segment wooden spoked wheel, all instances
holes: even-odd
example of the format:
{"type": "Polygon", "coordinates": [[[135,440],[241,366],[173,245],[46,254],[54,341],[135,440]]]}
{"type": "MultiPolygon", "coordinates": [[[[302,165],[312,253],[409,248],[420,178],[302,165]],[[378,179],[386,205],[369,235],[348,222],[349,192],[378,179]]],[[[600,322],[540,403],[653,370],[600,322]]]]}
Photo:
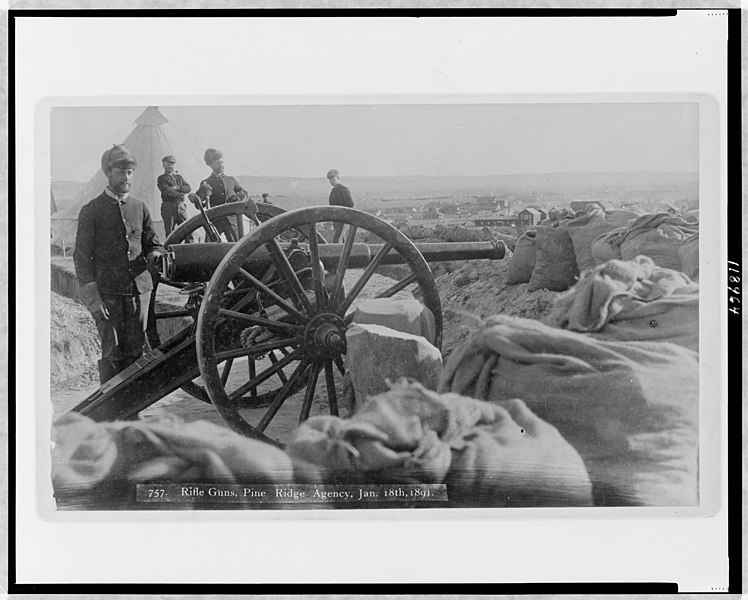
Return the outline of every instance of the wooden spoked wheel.
{"type": "MultiPolygon", "coordinates": [[[[255,203],[251,200],[241,202],[229,203],[205,210],[205,217],[202,213],[192,217],[174,229],[164,242],[164,247],[185,243],[189,236],[202,231],[207,240],[210,234],[209,223],[221,218],[228,218],[235,225],[240,236],[245,236],[244,217],[248,218],[254,229],[257,221],[263,223],[286,212],[283,208],[267,203],[255,203]]],[[[202,297],[204,287],[197,281],[197,287],[191,286],[193,291],[190,295],[187,282],[172,282],[161,277],[155,286],[153,292],[156,301],[155,316],[157,320],[168,319],[192,319],[192,324],[185,323],[169,328],[189,327],[194,335],[196,320],[202,297]],[[159,309],[159,305],[174,304],[175,295],[182,308],[159,309]],[[175,290],[183,290],[184,302],[175,294],[175,290]]],[[[196,380],[182,386],[183,390],[195,398],[210,404],[209,396],[204,387],[196,380]]],[[[294,229],[283,232],[287,239],[306,240],[306,231],[294,229]]],[[[254,393],[254,401],[261,403],[265,401],[265,395],[254,393]]],[[[272,278],[275,269],[271,266],[269,272],[264,275],[266,279],[272,278]]],[[[323,244],[327,242],[322,235],[317,235],[318,242],[323,244]]],[[[231,369],[229,360],[227,369],[231,369]]]]}
{"type": "Polygon", "coordinates": [[[308,419],[314,399],[328,404],[331,415],[337,415],[346,350],[346,332],[352,321],[354,302],[367,297],[388,298],[412,285],[418,285],[423,303],[434,315],[437,347],[441,346],[442,322],[439,295],[428,264],[413,243],[395,228],[370,214],[344,207],[324,206],[289,211],[266,222],[239,241],[220,263],[206,289],[197,324],[197,356],[201,375],[211,401],[231,428],[246,436],[280,444],[267,429],[284,404],[294,402],[294,415],[298,407],[298,423],[308,419]],[[399,282],[373,294],[367,294],[367,289],[378,266],[391,263],[406,264],[411,272],[399,282]],[[318,222],[340,223],[348,228],[344,243],[326,246],[322,253],[316,235],[318,222]],[[359,231],[371,232],[383,242],[372,256],[353,255],[354,242],[359,231]],[[263,281],[246,270],[245,265],[256,263],[260,254],[270,258],[276,277],[263,281]],[[290,249],[280,241],[285,233],[294,229],[307,231],[306,243],[290,249]],[[261,384],[276,375],[283,379],[282,388],[259,394],[261,384]],[[248,375],[237,379],[231,373],[237,362],[246,358],[248,375]],[[281,355],[260,365],[256,357],[276,353],[281,355]],[[257,343],[247,344],[248,332],[261,332],[257,343]],[[237,287],[237,279],[243,279],[245,284],[237,287]]]}

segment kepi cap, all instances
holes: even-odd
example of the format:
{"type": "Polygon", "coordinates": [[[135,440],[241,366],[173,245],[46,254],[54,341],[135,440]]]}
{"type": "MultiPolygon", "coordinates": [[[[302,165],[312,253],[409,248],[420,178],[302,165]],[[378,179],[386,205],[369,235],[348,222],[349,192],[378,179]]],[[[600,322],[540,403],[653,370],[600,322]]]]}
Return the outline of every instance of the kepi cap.
{"type": "Polygon", "coordinates": [[[124,168],[135,168],[137,163],[134,157],[124,145],[118,144],[103,153],[101,161],[102,169],[107,173],[112,167],[124,168]]]}
{"type": "Polygon", "coordinates": [[[212,148],[208,148],[205,152],[204,156],[204,160],[207,165],[214,161],[223,157],[223,155],[221,151],[217,149],[212,148]]]}
{"type": "Polygon", "coordinates": [[[175,157],[172,155],[166,155],[168,156],[164,156],[162,160],[162,163],[175,163],[177,162],[175,157]]]}

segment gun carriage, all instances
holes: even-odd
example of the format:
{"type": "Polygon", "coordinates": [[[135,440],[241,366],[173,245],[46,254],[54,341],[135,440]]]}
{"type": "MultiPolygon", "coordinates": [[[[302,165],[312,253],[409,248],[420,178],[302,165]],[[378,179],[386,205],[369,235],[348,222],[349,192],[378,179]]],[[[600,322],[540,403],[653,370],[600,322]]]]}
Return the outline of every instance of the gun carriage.
{"type": "Polygon", "coordinates": [[[355,303],[365,296],[376,270],[388,265],[405,265],[407,274],[385,290],[378,290],[374,297],[389,298],[409,288],[434,315],[436,347],[442,346],[442,316],[439,296],[428,262],[479,259],[503,259],[506,247],[500,242],[413,244],[402,232],[377,217],[355,209],[332,206],[318,206],[285,212],[277,206],[246,201],[212,208],[182,224],[166,240],[160,285],[178,288],[185,297],[185,308],[156,314],[161,319],[181,318],[187,323],[182,330],[109,381],[73,409],[98,421],[128,419],[180,388],[201,402],[212,403],[229,426],[242,434],[282,446],[267,430],[284,402],[298,403],[299,423],[309,417],[313,400],[324,392],[330,413],[337,416],[346,350],[346,331],[352,322],[355,303]],[[221,242],[211,222],[219,218],[236,219],[240,240],[235,243],[221,242]],[[344,243],[328,244],[321,232],[331,222],[346,224],[344,243]],[[183,243],[189,234],[203,228],[208,243],[183,243]],[[245,235],[245,217],[254,225],[245,235]],[[362,238],[376,243],[361,243],[362,238]]]}

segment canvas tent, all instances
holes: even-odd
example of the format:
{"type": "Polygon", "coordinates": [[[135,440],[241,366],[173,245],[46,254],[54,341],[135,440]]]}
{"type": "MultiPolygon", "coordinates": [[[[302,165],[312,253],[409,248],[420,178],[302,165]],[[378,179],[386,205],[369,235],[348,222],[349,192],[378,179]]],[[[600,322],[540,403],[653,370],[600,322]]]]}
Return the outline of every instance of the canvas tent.
{"type": "MultiPolygon", "coordinates": [[[[161,199],[156,184],[157,178],[163,171],[161,160],[166,155],[174,155],[177,159],[177,169],[194,190],[198,187],[200,181],[209,175],[210,170],[203,162],[201,158],[204,149],[190,145],[183,141],[184,137],[163,115],[157,107],[147,107],[135,121],[135,127],[125,140],[112,140],[110,144],[123,143],[135,157],[138,164],[133,179],[130,195],[144,202],[149,210],[162,242],[164,238],[163,220],[160,213],[161,199]]],[[[108,182],[103,172],[100,168],[69,206],[52,215],[52,244],[68,249],[73,247],[77,230],[77,219],[81,207],[100,194],[108,182]]],[[[188,215],[197,214],[197,210],[188,202],[188,215]]],[[[100,154],[104,153],[106,148],[101,148],[100,154]]]]}

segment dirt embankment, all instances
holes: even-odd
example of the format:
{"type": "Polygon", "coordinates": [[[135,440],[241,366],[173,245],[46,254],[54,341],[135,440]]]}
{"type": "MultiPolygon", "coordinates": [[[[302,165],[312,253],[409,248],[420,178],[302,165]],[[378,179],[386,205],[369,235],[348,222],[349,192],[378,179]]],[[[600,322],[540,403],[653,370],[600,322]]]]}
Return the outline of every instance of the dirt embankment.
{"type": "Polygon", "coordinates": [[[93,365],[96,365],[100,355],[100,343],[94,320],[86,309],[79,302],[51,292],[50,338],[50,365],[51,383],[56,384],[81,375],[93,365]]]}
{"type": "Polygon", "coordinates": [[[510,252],[503,260],[493,261],[486,260],[464,261],[460,269],[438,276],[436,280],[441,299],[444,323],[444,335],[442,353],[445,358],[487,317],[499,314],[541,320],[550,313],[554,301],[560,293],[543,289],[532,292],[527,291],[528,284],[507,285],[506,274],[510,257],[510,252]]]}

